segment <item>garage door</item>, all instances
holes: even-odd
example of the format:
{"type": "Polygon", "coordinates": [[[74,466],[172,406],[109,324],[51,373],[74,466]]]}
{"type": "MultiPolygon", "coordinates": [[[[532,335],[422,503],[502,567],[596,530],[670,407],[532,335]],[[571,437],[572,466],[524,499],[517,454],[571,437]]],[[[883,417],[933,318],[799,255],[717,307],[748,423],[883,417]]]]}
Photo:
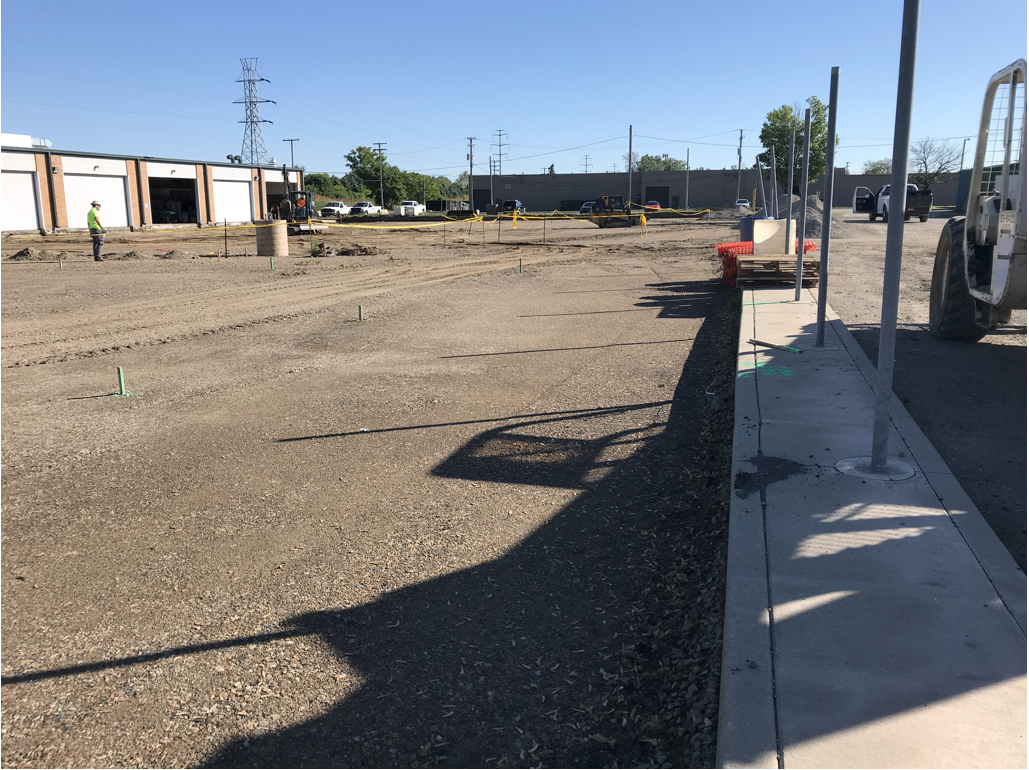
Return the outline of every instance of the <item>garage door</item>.
{"type": "Polygon", "coordinates": [[[214,200],[214,211],[218,221],[239,222],[253,222],[253,213],[251,193],[252,187],[250,182],[215,180],[213,184],[214,200]]]}
{"type": "Polygon", "coordinates": [[[34,230],[40,228],[36,203],[35,174],[31,172],[18,172],[4,171],[0,176],[0,200],[3,204],[0,208],[0,231],[26,230],[34,230]]]}
{"type": "Polygon", "coordinates": [[[88,227],[86,218],[94,198],[102,204],[101,220],[105,228],[128,226],[128,208],[126,198],[126,177],[116,176],[82,175],[64,174],[64,187],[69,228],[84,228],[88,227]]]}

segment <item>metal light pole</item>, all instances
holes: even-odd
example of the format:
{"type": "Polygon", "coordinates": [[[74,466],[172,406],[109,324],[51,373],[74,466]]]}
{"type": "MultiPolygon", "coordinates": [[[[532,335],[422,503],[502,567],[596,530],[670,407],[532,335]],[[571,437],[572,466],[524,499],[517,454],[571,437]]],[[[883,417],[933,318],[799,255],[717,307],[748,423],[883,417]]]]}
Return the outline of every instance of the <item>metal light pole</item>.
{"type": "Polygon", "coordinates": [[[628,164],[627,162],[628,170],[628,198],[627,203],[631,205],[632,199],[632,169],[633,165],[632,160],[633,160],[632,153],[632,124],[629,127],[629,141],[628,164]]]}
{"type": "Polygon", "coordinates": [[[771,190],[773,202],[773,214],[774,218],[778,219],[778,194],[776,168],[775,149],[773,145],[770,149],[771,155],[771,166],[770,170],[771,180],[771,190]]]}
{"type": "Polygon", "coordinates": [[[786,222],[786,247],[784,253],[788,255],[791,244],[791,236],[790,232],[792,223],[792,198],[795,145],[795,129],[791,128],[788,161],[787,209],[786,222]]]}
{"type": "Polygon", "coordinates": [[[469,137],[469,151],[468,155],[469,165],[469,210],[474,213],[474,198],[473,193],[474,189],[473,180],[473,144],[475,137],[469,137]]]}
{"type": "Polygon", "coordinates": [[[834,180],[834,160],[836,140],[836,115],[840,67],[833,67],[831,73],[830,97],[827,132],[826,163],[826,173],[823,198],[822,238],[819,268],[819,280],[815,347],[825,347],[825,318],[827,298],[827,281],[834,180]]]}
{"type": "Polygon", "coordinates": [[[756,166],[758,174],[758,180],[761,193],[762,209],[763,215],[767,217],[768,213],[767,203],[762,169],[759,157],[758,155],[756,158],[756,166]]]}
{"type": "Polygon", "coordinates": [[[685,202],[685,209],[688,210],[689,208],[689,191],[690,169],[689,148],[687,148],[686,175],[685,202]]]}
{"type": "Polygon", "coordinates": [[[741,191],[742,173],[742,152],[743,130],[739,129],[740,133],[738,151],[738,165],[737,163],[738,170],[737,191],[736,200],[739,200],[741,191]]]}
{"type": "Polygon", "coordinates": [[[896,333],[903,241],[907,186],[911,124],[920,4],[919,0],[905,0],[904,5],[891,183],[891,195],[896,197],[896,203],[891,199],[891,207],[897,214],[889,219],[888,223],[879,347],[871,460],[872,471],[884,472],[887,465],[889,421],[889,402],[891,397],[895,358],[896,333]]]}
{"type": "Polygon", "coordinates": [[[801,197],[801,204],[798,228],[798,249],[795,288],[795,301],[799,301],[801,292],[804,251],[803,245],[806,234],[807,208],[807,197],[809,166],[811,118],[811,111],[809,107],[805,112],[804,142],[802,166],[801,197]]]}

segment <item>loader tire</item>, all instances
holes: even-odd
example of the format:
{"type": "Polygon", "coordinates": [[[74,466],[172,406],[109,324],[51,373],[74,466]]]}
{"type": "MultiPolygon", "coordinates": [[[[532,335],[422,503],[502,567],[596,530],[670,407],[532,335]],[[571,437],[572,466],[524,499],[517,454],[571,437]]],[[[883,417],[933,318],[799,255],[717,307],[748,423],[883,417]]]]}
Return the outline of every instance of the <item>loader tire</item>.
{"type": "Polygon", "coordinates": [[[975,301],[969,292],[964,257],[964,217],[956,217],[948,221],[941,234],[937,249],[931,286],[929,327],[932,334],[941,339],[970,342],[979,341],[988,331],[975,322],[975,301]]]}

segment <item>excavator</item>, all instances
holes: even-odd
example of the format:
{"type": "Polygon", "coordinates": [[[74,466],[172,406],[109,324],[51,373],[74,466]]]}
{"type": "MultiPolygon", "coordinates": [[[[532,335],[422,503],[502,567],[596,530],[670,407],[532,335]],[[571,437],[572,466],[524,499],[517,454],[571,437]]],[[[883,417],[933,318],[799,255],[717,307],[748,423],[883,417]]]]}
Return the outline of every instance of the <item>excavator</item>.
{"type": "Polygon", "coordinates": [[[991,76],[986,90],[971,180],[964,215],[950,219],[943,229],[937,249],[931,286],[929,325],[931,333],[943,339],[973,342],[980,340],[997,324],[1009,322],[1013,309],[1025,309],[1027,305],[1027,216],[1026,59],[1020,59],[991,76]]]}

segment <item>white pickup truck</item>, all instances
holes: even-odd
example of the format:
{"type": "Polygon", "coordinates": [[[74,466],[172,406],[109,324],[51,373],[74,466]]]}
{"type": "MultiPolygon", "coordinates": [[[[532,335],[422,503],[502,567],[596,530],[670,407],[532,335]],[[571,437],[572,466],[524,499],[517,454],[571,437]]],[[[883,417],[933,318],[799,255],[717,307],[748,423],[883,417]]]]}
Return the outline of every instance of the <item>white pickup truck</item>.
{"type": "Polygon", "coordinates": [[[394,215],[399,216],[416,216],[426,212],[426,207],[418,202],[413,201],[403,201],[394,207],[394,215]]]}
{"type": "MultiPolygon", "coordinates": [[[[868,188],[860,187],[855,188],[852,204],[852,213],[867,213],[871,222],[875,221],[877,217],[881,217],[884,222],[888,222],[890,207],[890,185],[884,185],[873,195],[868,188]]],[[[907,184],[906,204],[903,218],[907,222],[912,216],[917,216],[922,223],[927,221],[933,202],[933,193],[929,189],[921,190],[914,184],[907,184]]]]}
{"type": "Polygon", "coordinates": [[[367,201],[355,203],[351,208],[349,213],[353,215],[364,214],[369,215],[382,213],[382,208],[367,201]]]}

